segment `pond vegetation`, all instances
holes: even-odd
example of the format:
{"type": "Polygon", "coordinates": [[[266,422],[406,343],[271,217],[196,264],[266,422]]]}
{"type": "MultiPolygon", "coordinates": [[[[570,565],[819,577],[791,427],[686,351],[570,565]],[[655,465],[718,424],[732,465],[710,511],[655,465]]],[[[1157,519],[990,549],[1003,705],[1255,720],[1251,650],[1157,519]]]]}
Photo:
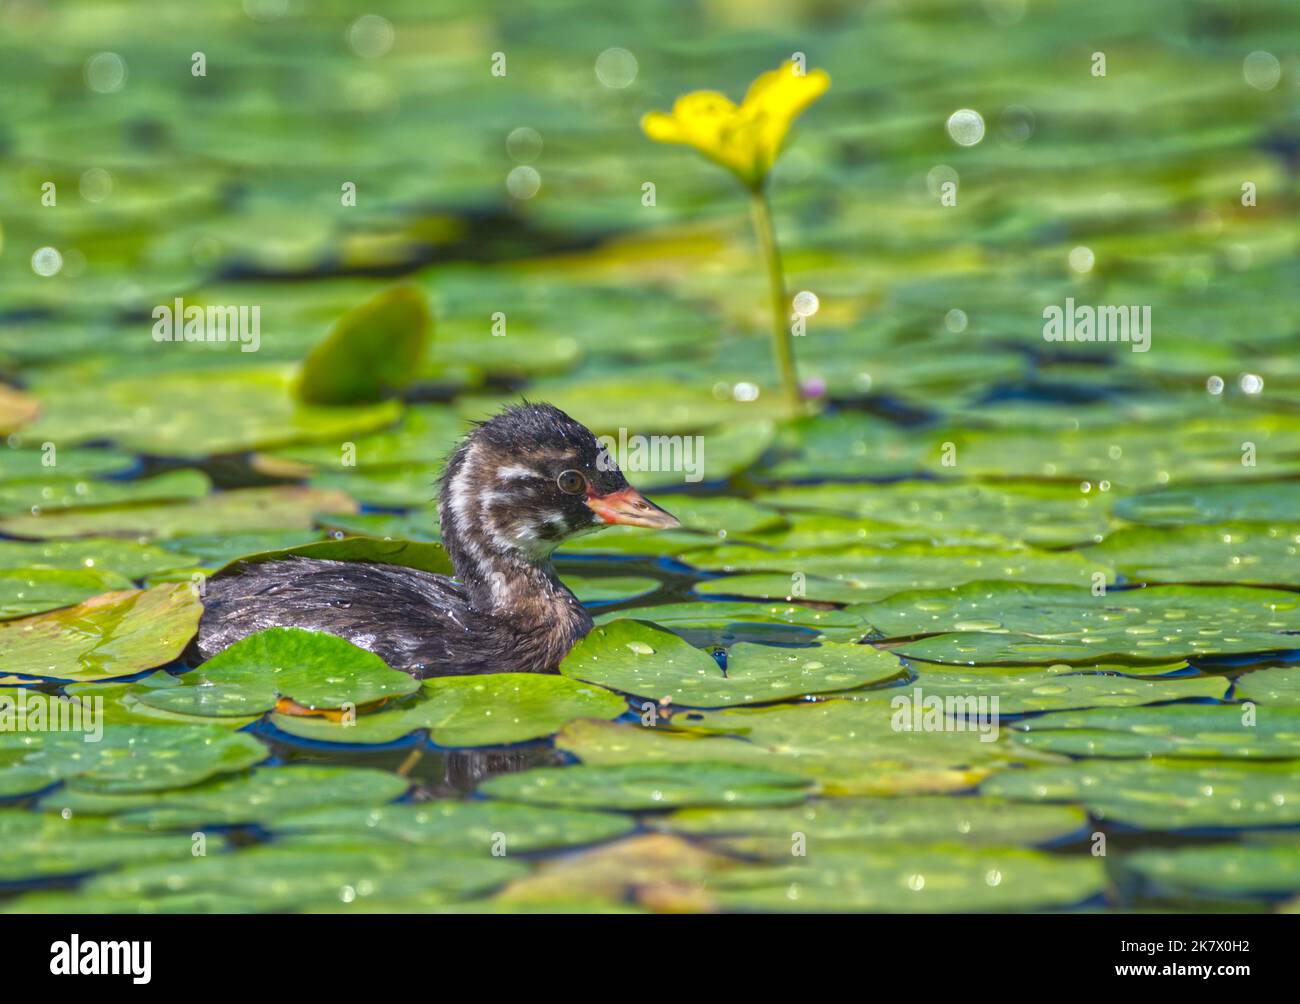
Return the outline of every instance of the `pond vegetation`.
{"type": "Polygon", "coordinates": [[[0,911],[1296,910],[1300,904],[1300,277],[1293,3],[825,3],[461,4],[395,0],[379,18],[342,3],[194,2],[138,14],[90,1],[0,10],[0,560],[0,848],[0,911]],[[699,454],[626,472],[683,522],[663,534],[615,527],[562,548],[556,564],[597,621],[556,674],[413,679],[339,639],[285,628],[257,635],[196,668],[187,657],[207,578],[232,562],[290,553],[393,562],[445,573],[434,498],[437,467],[468,426],[521,397],[555,404],[602,436],[684,437],[699,454]],[[1044,320],[1067,303],[1147,308],[1150,343],[1046,339],[1044,320]],[[17,718],[101,706],[99,742],[17,718]],[[211,338],[210,307],[250,325],[211,338]],[[159,304],[173,310],[171,338],[156,337],[159,304]],[[673,145],[698,146],[729,174],[673,145]]]}

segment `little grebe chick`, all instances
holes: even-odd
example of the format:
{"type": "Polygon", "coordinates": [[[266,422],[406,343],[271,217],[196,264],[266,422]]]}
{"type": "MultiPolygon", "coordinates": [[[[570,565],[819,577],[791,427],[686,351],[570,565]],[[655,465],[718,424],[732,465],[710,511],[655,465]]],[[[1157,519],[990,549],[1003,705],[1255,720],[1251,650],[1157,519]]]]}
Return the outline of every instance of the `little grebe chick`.
{"type": "Polygon", "coordinates": [[[551,562],[552,551],[564,541],[615,523],[670,530],[679,521],[631,487],[611,457],[588,429],[552,405],[529,403],[514,407],[477,426],[449,457],[440,484],[439,512],[442,540],[454,568],[456,579],[396,565],[298,558],[246,565],[208,582],[195,650],[204,660],[249,634],[274,626],[293,626],[337,635],[382,657],[389,665],[420,677],[513,671],[554,672],[573,644],[591,629],[593,621],[572,592],[558,579],[551,562]]]}

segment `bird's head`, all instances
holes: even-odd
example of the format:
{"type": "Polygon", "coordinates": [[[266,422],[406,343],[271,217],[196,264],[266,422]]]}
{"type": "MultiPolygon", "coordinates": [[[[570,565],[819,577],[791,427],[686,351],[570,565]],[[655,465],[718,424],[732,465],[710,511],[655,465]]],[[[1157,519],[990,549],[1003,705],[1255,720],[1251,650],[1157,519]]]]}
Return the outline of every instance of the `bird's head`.
{"type": "Polygon", "coordinates": [[[471,567],[482,565],[489,556],[517,556],[532,564],[545,564],[556,547],[567,539],[617,524],[669,530],[680,525],[677,519],[631,487],[608,452],[587,428],[551,405],[528,403],[512,407],[476,427],[449,457],[441,482],[439,513],[444,543],[463,581],[471,567]]]}

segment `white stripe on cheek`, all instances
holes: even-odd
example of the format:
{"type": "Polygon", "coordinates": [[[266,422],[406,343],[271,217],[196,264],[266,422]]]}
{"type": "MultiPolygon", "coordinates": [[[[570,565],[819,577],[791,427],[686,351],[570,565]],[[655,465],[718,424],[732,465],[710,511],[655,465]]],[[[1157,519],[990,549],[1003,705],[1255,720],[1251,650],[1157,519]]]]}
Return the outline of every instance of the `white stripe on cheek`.
{"type": "Polygon", "coordinates": [[[535,471],[525,467],[514,465],[503,467],[498,469],[497,476],[504,480],[542,479],[545,476],[535,471]]]}

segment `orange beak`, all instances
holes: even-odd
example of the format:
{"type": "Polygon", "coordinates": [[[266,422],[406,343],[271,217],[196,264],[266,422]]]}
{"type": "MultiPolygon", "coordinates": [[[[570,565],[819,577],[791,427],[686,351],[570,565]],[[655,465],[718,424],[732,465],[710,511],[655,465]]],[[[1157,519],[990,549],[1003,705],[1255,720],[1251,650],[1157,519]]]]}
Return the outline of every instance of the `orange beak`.
{"type": "Polygon", "coordinates": [[[586,501],[589,508],[606,524],[621,524],[656,529],[673,529],[682,525],[676,518],[629,486],[625,489],[602,496],[589,493],[586,501]]]}

